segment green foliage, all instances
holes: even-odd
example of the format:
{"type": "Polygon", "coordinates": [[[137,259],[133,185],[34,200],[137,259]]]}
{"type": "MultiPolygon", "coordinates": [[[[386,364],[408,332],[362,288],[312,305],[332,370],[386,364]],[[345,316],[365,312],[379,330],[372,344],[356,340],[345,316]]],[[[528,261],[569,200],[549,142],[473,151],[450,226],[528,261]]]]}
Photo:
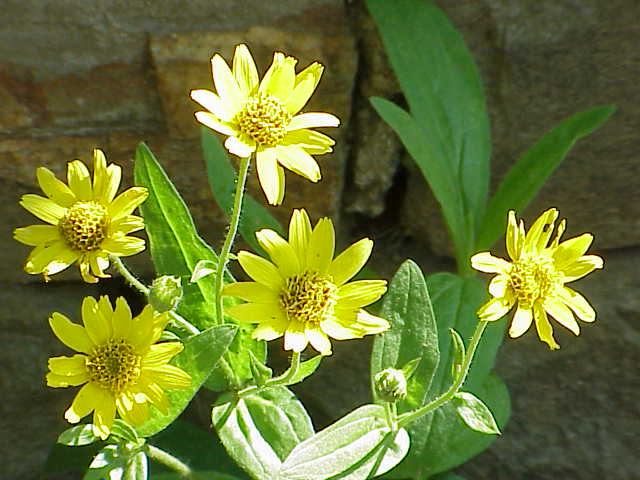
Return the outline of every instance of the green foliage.
{"type": "MultiPolygon", "coordinates": [[[[202,127],[201,132],[201,143],[205,161],[210,188],[221,210],[229,214],[233,207],[233,201],[236,173],[225,151],[221,145],[217,135],[208,128],[202,127]]],[[[255,233],[261,229],[266,228],[271,229],[283,235],[284,231],[280,224],[263,205],[259,203],[245,193],[243,197],[242,214],[239,231],[244,240],[256,251],[264,253],[256,240],[255,233]]]]}
{"type": "Polygon", "coordinates": [[[93,432],[93,426],[90,424],[82,424],[69,428],[59,435],[57,442],[60,444],[68,446],[81,446],[90,444],[100,440],[93,432]]]}
{"type": "Polygon", "coordinates": [[[500,434],[500,431],[491,412],[485,404],[474,395],[468,392],[459,391],[455,394],[452,402],[455,407],[457,412],[464,422],[472,429],[479,432],[487,434],[500,434]]]}
{"type": "Polygon", "coordinates": [[[410,113],[382,98],[372,98],[372,104],[381,116],[396,132],[422,172],[440,205],[452,236],[459,268],[463,268],[475,245],[475,234],[483,217],[486,204],[489,178],[490,140],[489,124],[482,85],[475,65],[462,38],[445,16],[432,2],[409,0],[368,0],[367,5],[378,26],[388,57],[407,101],[410,113]]]}
{"type": "Polygon", "coordinates": [[[362,480],[383,474],[402,460],[408,451],[409,439],[404,428],[393,433],[386,422],[384,409],[378,405],[366,405],[357,409],[294,448],[283,464],[278,478],[282,480],[325,480],[329,478],[337,480],[362,480]]]}
{"type": "Polygon", "coordinates": [[[83,480],[102,480],[106,478],[110,480],[146,480],[148,475],[148,460],[146,454],[138,448],[131,448],[127,445],[121,444],[112,444],[105,447],[94,457],[87,471],[83,477],[83,480]]]}
{"type": "Polygon", "coordinates": [[[313,426],[307,412],[295,396],[286,387],[276,386],[241,398],[228,394],[223,396],[212,410],[212,423],[227,451],[238,464],[254,478],[263,480],[280,478],[278,476],[282,462],[296,445],[313,435],[313,426]]]}
{"type": "Polygon", "coordinates": [[[214,366],[222,356],[232,340],[236,332],[236,328],[231,325],[220,325],[208,329],[195,336],[190,337],[184,341],[184,350],[174,358],[173,363],[191,375],[192,383],[189,388],[178,390],[170,390],[165,393],[171,402],[167,413],[163,414],[155,409],[150,419],[136,429],[140,436],[147,437],[154,435],[172,423],[188,404],[210,374],[214,366]]]}
{"type": "Polygon", "coordinates": [[[593,132],[609,118],[616,109],[612,106],[607,106],[590,109],[572,116],[555,127],[546,134],[516,162],[502,181],[490,202],[478,237],[477,250],[484,250],[488,248],[504,233],[508,210],[522,211],[535,196],[544,183],[560,164],[577,140],[593,132]]]}

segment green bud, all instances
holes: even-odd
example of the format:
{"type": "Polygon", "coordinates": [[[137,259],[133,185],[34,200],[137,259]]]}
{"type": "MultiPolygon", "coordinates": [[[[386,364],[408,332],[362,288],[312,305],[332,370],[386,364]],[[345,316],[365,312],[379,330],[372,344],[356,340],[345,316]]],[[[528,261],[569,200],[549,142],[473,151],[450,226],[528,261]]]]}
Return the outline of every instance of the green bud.
{"type": "Polygon", "coordinates": [[[378,373],[374,378],[375,387],[377,395],[383,400],[387,402],[394,402],[405,398],[407,394],[407,383],[405,375],[402,370],[398,370],[393,368],[388,368],[378,373]]]}
{"type": "Polygon", "coordinates": [[[167,312],[175,309],[178,305],[182,298],[181,278],[173,276],[162,276],[155,279],[152,283],[148,297],[149,304],[158,312],[161,313],[167,312]]]}

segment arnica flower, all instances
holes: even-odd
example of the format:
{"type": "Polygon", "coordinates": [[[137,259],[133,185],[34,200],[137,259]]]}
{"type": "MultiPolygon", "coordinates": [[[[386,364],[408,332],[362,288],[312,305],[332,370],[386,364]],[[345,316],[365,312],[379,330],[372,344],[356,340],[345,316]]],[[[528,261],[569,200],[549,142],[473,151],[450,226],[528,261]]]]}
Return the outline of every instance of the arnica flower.
{"type": "Polygon", "coordinates": [[[166,364],[184,348],[181,342],[156,343],[169,320],[168,314],[158,314],[149,306],[145,307],[141,314],[134,318],[124,298],[117,298],[114,310],[106,296],[97,301],[92,297],[86,297],[82,304],[82,318],[84,327],[74,323],[60,313],[53,313],[49,320],[53,332],[68,347],[79,352],[71,357],[55,357],[48,359],[49,372],[46,377],[47,385],[52,387],[82,386],[64,417],[71,423],[76,423],[93,411],[93,428],[95,433],[103,439],[109,435],[116,413],[131,425],[139,425],[149,418],[149,403],[165,414],[170,403],[164,390],[188,388],[192,378],[180,368],[166,364]]]}
{"type": "Polygon", "coordinates": [[[238,260],[243,269],[255,282],[235,282],[224,287],[224,294],[241,298],[249,302],[231,307],[227,312],[239,321],[259,324],[253,332],[254,339],[269,340],[284,336],[284,349],[300,352],[309,344],[323,355],[331,355],[331,344],[328,337],[338,340],[345,340],[383,332],[389,328],[389,323],[385,320],[367,313],[363,308],[379,299],[386,292],[386,280],[361,280],[348,282],[363,266],[369,258],[373,245],[372,241],[365,238],[350,246],[334,259],[335,235],[332,221],[324,217],[312,228],[305,210],[294,210],[289,227],[289,241],[285,240],[272,230],[265,229],[256,233],[257,240],[270,257],[270,261],[246,251],[238,252],[238,260]]]}
{"type": "Polygon", "coordinates": [[[94,149],[93,182],[85,164],[78,159],[69,163],[67,169],[68,186],[57,178],[49,169],[43,167],[37,168],[37,180],[46,197],[34,194],[23,195],[20,203],[26,210],[51,225],[35,225],[15,229],[14,238],[20,242],[34,247],[23,267],[28,274],[43,274],[45,279],[65,269],[74,262],[78,263],[84,282],[97,283],[97,277],[108,278],[104,271],[109,265],[109,255],[118,257],[134,255],[145,249],[145,241],[127,234],[144,228],[143,218],[130,214],[149,196],[145,187],[133,187],[116,196],[121,177],[121,168],[114,164],[107,165],[102,150],[94,149]]]}
{"type": "Polygon", "coordinates": [[[191,91],[191,98],[208,110],[197,112],[196,117],[199,122],[212,129],[227,136],[225,146],[229,152],[240,157],[250,157],[255,151],[258,177],[269,204],[276,205],[282,203],[285,188],[283,167],[314,182],[320,181],[321,176],[319,167],[312,155],[330,153],[335,142],[330,137],[310,129],[317,127],[338,127],[339,119],[331,114],[313,112],[299,114],[316,88],[323,71],[323,66],[316,61],[297,74],[295,73],[296,59],[279,52],[275,52],[272,64],[260,82],[253,58],[245,45],[237,45],[231,69],[218,53],[211,59],[213,79],[217,93],[203,89],[191,91]]]}
{"type": "Polygon", "coordinates": [[[603,267],[603,260],[597,255],[585,255],[594,237],[588,233],[560,242],[560,238],[564,232],[566,224],[565,220],[561,221],[552,240],[558,213],[554,207],[541,214],[526,234],[523,220],[517,225],[514,211],[509,212],[506,239],[507,251],[511,261],[492,256],[489,252],[478,253],[471,258],[472,267],[485,273],[496,273],[489,286],[489,292],[493,297],[477,312],[481,320],[492,321],[500,319],[515,305],[516,309],[508,334],[514,338],[523,335],[534,321],[540,339],[552,349],[560,348],[554,338],[548,314],[577,336],[581,331],[574,315],[584,322],[594,322],[596,315],[595,311],[583,296],[565,285],[603,267]]]}

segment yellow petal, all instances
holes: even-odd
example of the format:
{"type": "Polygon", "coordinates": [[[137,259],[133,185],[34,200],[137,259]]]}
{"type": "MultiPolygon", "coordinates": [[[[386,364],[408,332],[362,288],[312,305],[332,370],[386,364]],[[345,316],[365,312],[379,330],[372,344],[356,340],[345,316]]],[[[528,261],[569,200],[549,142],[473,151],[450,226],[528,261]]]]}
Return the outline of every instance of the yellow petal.
{"type": "Polygon", "coordinates": [[[101,251],[94,251],[85,255],[89,262],[91,273],[97,277],[102,278],[109,278],[112,276],[104,273],[104,270],[109,267],[109,261],[108,256],[105,252],[101,251]]]}
{"type": "MultiPolygon", "coordinates": [[[[232,122],[235,112],[229,112],[226,108],[225,104],[219,96],[208,90],[200,89],[198,90],[192,90],[190,94],[191,98],[208,110],[215,121],[224,125],[228,122],[232,122]]],[[[195,117],[199,117],[197,113],[195,117]]],[[[199,121],[203,122],[198,118],[199,121]]]]}
{"type": "Polygon", "coordinates": [[[278,322],[286,317],[282,308],[276,303],[245,303],[232,306],[226,309],[226,313],[238,321],[248,323],[255,323],[278,322]]]}
{"type": "Polygon", "coordinates": [[[38,218],[53,225],[57,225],[60,219],[67,213],[67,209],[59,205],[48,198],[33,194],[26,194],[21,197],[20,205],[38,218]]]}
{"type": "Polygon", "coordinates": [[[328,271],[333,259],[335,244],[335,234],[333,225],[330,219],[326,218],[322,218],[318,222],[312,232],[309,241],[306,252],[306,268],[312,270],[316,271],[321,275],[325,275],[328,271]]]}
{"type": "Polygon", "coordinates": [[[525,250],[539,252],[546,246],[553,232],[555,222],[558,216],[558,210],[554,208],[551,208],[541,214],[531,227],[524,240],[524,246],[525,250]]]}
{"type": "Polygon", "coordinates": [[[586,299],[579,293],[567,287],[564,287],[559,289],[558,293],[562,301],[570,308],[571,308],[580,319],[586,322],[594,322],[596,317],[596,312],[586,299]]]}
{"type": "Polygon", "coordinates": [[[522,249],[524,238],[520,233],[520,231],[516,222],[515,213],[512,209],[508,214],[508,221],[506,237],[506,245],[509,256],[512,260],[517,260],[520,256],[522,249]]]}
{"type": "Polygon", "coordinates": [[[308,340],[305,334],[304,324],[299,322],[291,321],[284,335],[284,350],[292,350],[296,352],[300,352],[304,350],[308,344],[308,340]]]}
{"type": "Polygon", "coordinates": [[[321,355],[326,356],[331,355],[332,352],[331,347],[331,343],[324,332],[323,332],[318,328],[306,328],[305,335],[312,347],[318,351],[321,355]]]}
{"type": "Polygon", "coordinates": [[[127,338],[131,330],[133,323],[131,310],[126,300],[122,297],[118,297],[116,300],[116,305],[112,318],[113,333],[114,337],[123,338],[127,338]]]}
{"type": "Polygon", "coordinates": [[[492,298],[478,310],[477,314],[482,321],[493,321],[498,320],[504,316],[510,310],[514,303],[514,300],[509,298],[492,298]]]}
{"type": "Polygon", "coordinates": [[[587,255],[581,257],[572,263],[561,268],[557,267],[564,275],[563,282],[568,283],[581,278],[590,273],[594,270],[603,268],[603,260],[601,257],[593,255],[587,255]]]}
{"type": "Polygon", "coordinates": [[[76,354],[71,357],[62,356],[60,357],[51,357],[48,361],[48,367],[51,372],[58,375],[67,376],[74,376],[82,374],[87,374],[86,360],[88,356],[80,354],[76,354]]]}
{"type": "Polygon", "coordinates": [[[94,433],[104,440],[109,436],[115,417],[116,411],[115,398],[109,393],[103,390],[102,390],[100,395],[96,397],[96,402],[93,417],[93,429],[94,433]]]}
{"type": "Polygon", "coordinates": [[[143,394],[135,395],[131,392],[124,392],[116,398],[115,404],[118,412],[125,421],[130,424],[135,426],[144,423],[149,417],[149,410],[146,401],[146,396],[143,394]]]}
{"type": "Polygon", "coordinates": [[[57,241],[61,240],[61,238],[58,227],[51,225],[32,225],[32,226],[17,228],[13,231],[14,239],[24,244],[32,246],[36,246],[40,245],[47,246],[57,241]]]}
{"type": "Polygon", "coordinates": [[[533,313],[531,309],[517,308],[513,318],[509,329],[509,333],[510,337],[515,338],[519,337],[525,333],[530,327],[533,319],[533,313]]]}
{"type": "Polygon", "coordinates": [[[276,155],[279,163],[286,168],[299,175],[304,177],[313,182],[318,182],[321,178],[320,168],[317,163],[309,153],[298,147],[292,147],[276,146],[276,155]]]}
{"type": "Polygon", "coordinates": [[[292,94],[295,81],[295,66],[297,62],[295,58],[286,56],[278,52],[274,56],[273,63],[265,75],[260,85],[259,92],[269,96],[273,96],[286,103],[288,97],[292,94]]]}
{"type": "Polygon", "coordinates": [[[240,251],[237,256],[239,262],[244,270],[253,280],[262,284],[273,290],[280,291],[284,285],[284,281],[275,265],[263,258],[246,251],[240,251]]]}
{"type": "Polygon", "coordinates": [[[223,295],[240,298],[246,301],[256,303],[277,303],[279,298],[279,292],[272,290],[261,283],[253,282],[234,282],[236,283],[227,284],[223,289],[223,295]]]}
{"type": "MultiPolygon", "coordinates": [[[[360,329],[346,326],[341,322],[336,319],[325,319],[320,323],[320,327],[324,333],[328,335],[328,336],[337,340],[345,340],[357,338],[360,338],[364,335],[360,329]]],[[[352,315],[354,322],[357,317],[357,313],[352,312],[352,315]]]]}
{"type": "Polygon", "coordinates": [[[259,324],[252,333],[252,338],[259,340],[270,341],[283,336],[290,322],[283,317],[277,320],[264,322],[259,324]]]}
{"type": "Polygon", "coordinates": [[[150,402],[164,414],[167,414],[170,404],[169,400],[164,391],[161,387],[154,383],[144,382],[138,382],[138,386],[141,392],[148,398],[150,402]]]}
{"type": "Polygon", "coordinates": [[[362,309],[358,309],[356,316],[356,326],[365,334],[376,334],[384,332],[390,328],[389,322],[383,318],[372,315],[362,309]]]}
{"type": "Polygon", "coordinates": [[[321,64],[314,62],[296,75],[295,82],[295,86],[292,93],[288,97],[286,101],[287,109],[290,114],[294,115],[304,107],[315,90],[319,82],[323,72],[324,67],[321,64]]]}
{"type": "Polygon", "coordinates": [[[314,155],[327,153],[333,151],[332,147],[336,142],[328,136],[316,131],[305,129],[300,130],[288,131],[283,139],[279,144],[284,147],[295,147],[300,148],[310,154],[314,155]]]}
{"type": "Polygon", "coordinates": [[[479,271],[487,273],[509,273],[511,269],[511,265],[512,264],[501,258],[495,257],[489,252],[482,252],[471,256],[471,264],[473,268],[479,271]]]}
{"type": "Polygon", "coordinates": [[[112,203],[108,207],[109,212],[112,222],[122,217],[130,215],[139,205],[145,201],[149,194],[147,189],[144,187],[133,187],[128,189],[116,197],[112,203]]]}
{"type": "Polygon", "coordinates": [[[490,294],[494,297],[504,297],[509,287],[510,282],[510,278],[508,275],[500,274],[493,278],[489,285],[488,289],[490,294]]]}
{"type": "Polygon", "coordinates": [[[534,319],[539,338],[548,345],[551,350],[554,350],[560,348],[553,336],[553,330],[548,320],[547,315],[543,307],[539,303],[535,303],[533,308],[534,310],[534,319]]]}
{"type": "Polygon", "coordinates": [[[580,327],[576,321],[572,312],[565,304],[558,300],[552,298],[550,299],[546,299],[543,304],[544,309],[559,323],[576,335],[579,335],[580,331],[580,327]]]}
{"type": "Polygon", "coordinates": [[[138,231],[144,228],[144,222],[143,218],[135,215],[127,215],[109,223],[109,231],[108,236],[112,236],[115,234],[126,234],[138,231]]]}
{"type": "Polygon", "coordinates": [[[82,279],[87,283],[97,283],[98,279],[91,274],[91,267],[89,257],[83,254],[78,261],[78,264],[80,271],[82,279]]]}
{"type": "Polygon", "coordinates": [[[259,81],[257,69],[254,61],[246,45],[240,43],[235,49],[232,68],[233,74],[241,90],[245,96],[249,96],[258,85],[259,81]]]}
{"type": "Polygon", "coordinates": [[[112,164],[106,167],[106,159],[103,152],[98,149],[94,149],[94,170],[93,189],[94,199],[99,202],[105,204],[109,204],[114,198],[120,185],[122,173],[121,169],[118,165],[112,164]]]}
{"type": "Polygon", "coordinates": [[[373,241],[367,238],[364,238],[347,248],[333,260],[329,269],[329,274],[333,279],[335,285],[340,286],[349,280],[361,270],[369,258],[373,247],[373,241]]]}
{"type": "Polygon", "coordinates": [[[40,187],[45,194],[55,203],[63,207],[69,207],[78,200],[70,188],[63,182],[57,178],[55,176],[50,170],[44,167],[39,167],[36,171],[37,179],[40,187]]]}
{"type": "Polygon", "coordinates": [[[255,141],[245,134],[241,134],[237,136],[231,136],[227,138],[224,144],[225,148],[231,153],[239,157],[244,158],[250,157],[251,155],[256,149],[255,141]]]}
{"type": "Polygon", "coordinates": [[[217,118],[216,116],[208,112],[200,111],[195,113],[196,120],[202,124],[218,132],[223,134],[232,136],[237,134],[237,130],[230,125],[217,118]]]}
{"type": "Polygon", "coordinates": [[[297,254],[302,269],[306,269],[306,251],[311,236],[312,230],[310,221],[306,211],[303,209],[295,209],[292,215],[289,226],[289,242],[297,254]]]}
{"type": "Polygon", "coordinates": [[[143,239],[131,236],[122,236],[124,237],[108,238],[101,243],[100,248],[107,253],[117,256],[130,256],[139,253],[145,249],[145,240],[143,239]]]}
{"type": "Polygon", "coordinates": [[[164,342],[152,345],[151,345],[142,362],[143,367],[151,367],[160,366],[166,364],[176,355],[181,352],[184,348],[183,344],[180,342],[164,342]]]}
{"type": "Polygon", "coordinates": [[[259,148],[257,151],[256,162],[258,177],[262,188],[268,201],[272,205],[277,205],[281,203],[284,193],[284,179],[282,169],[277,162],[276,152],[275,148],[259,148]]]}
{"type": "Polygon", "coordinates": [[[164,389],[182,389],[190,387],[192,382],[190,375],[181,369],[171,365],[164,365],[156,367],[147,367],[143,368],[142,373],[144,375],[149,375],[152,380],[164,389]]]}
{"type": "Polygon", "coordinates": [[[268,229],[264,229],[259,231],[255,234],[260,246],[264,249],[278,269],[282,277],[285,278],[298,274],[301,270],[297,255],[292,246],[273,230],[268,229]]]}
{"type": "Polygon", "coordinates": [[[558,269],[563,269],[574,262],[580,257],[584,255],[590,246],[593,240],[593,235],[587,233],[567,240],[559,244],[553,254],[553,258],[555,261],[558,269]]]}
{"type": "Polygon", "coordinates": [[[93,297],[88,296],[83,299],[82,306],[82,318],[87,334],[95,345],[104,345],[113,335],[111,320],[111,316],[106,318],[99,312],[98,303],[93,297]]]}
{"type": "Polygon", "coordinates": [[[73,386],[77,386],[81,385],[85,383],[89,380],[89,375],[87,371],[76,375],[62,375],[50,372],[46,374],[46,382],[47,386],[54,388],[63,388],[73,386]]]}
{"type": "Polygon", "coordinates": [[[24,268],[27,273],[34,274],[42,273],[46,275],[53,275],[67,268],[77,260],[80,256],[79,252],[69,248],[64,241],[58,240],[52,244],[43,248],[38,248],[34,249],[26,260],[24,268]]]}
{"type": "Polygon", "coordinates": [[[386,280],[360,280],[348,283],[341,286],[338,291],[338,303],[341,308],[359,308],[370,304],[376,301],[387,291],[386,280]]]}
{"type": "Polygon", "coordinates": [[[84,417],[93,411],[97,402],[97,399],[102,396],[102,390],[96,385],[91,383],[87,383],[77,393],[71,405],[64,415],[66,420],[71,423],[77,423],[84,417]]]}
{"type": "Polygon", "coordinates": [[[93,351],[94,345],[87,333],[84,327],[72,322],[65,316],[55,311],[49,319],[49,323],[54,333],[62,343],[70,348],[79,352],[88,354],[93,351]]]}
{"type": "Polygon", "coordinates": [[[74,160],[67,165],[67,176],[69,188],[70,188],[78,199],[84,201],[93,200],[93,192],[91,179],[89,171],[84,163],[79,160],[74,160]]]}
{"type": "Polygon", "coordinates": [[[310,112],[302,114],[293,117],[287,126],[287,130],[289,131],[308,128],[327,127],[338,127],[340,123],[340,120],[332,114],[319,112],[310,112]]]}
{"type": "Polygon", "coordinates": [[[211,60],[213,78],[217,94],[223,102],[225,111],[232,119],[239,112],[245,102],[245,98],[236,80],[224,59],[220,55],[216,54],[211,60]]]}

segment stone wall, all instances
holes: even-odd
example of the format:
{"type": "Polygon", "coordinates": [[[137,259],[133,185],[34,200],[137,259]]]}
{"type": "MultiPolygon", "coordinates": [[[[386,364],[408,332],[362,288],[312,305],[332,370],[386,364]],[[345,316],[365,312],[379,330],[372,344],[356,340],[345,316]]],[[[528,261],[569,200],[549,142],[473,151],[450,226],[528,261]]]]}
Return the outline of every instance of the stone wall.
{"type": "MultiPolygon", "coordinates": [[[[130,184],[133,152],[138,141],[146,140],[190,205],[203,237],[218,247],[225,221],[213,203],[205,180],[190,88],[211,88],[208,59],[215,51],[230,59],[234,44],[247,41],[262,71],[276,48],[296,56],[303,66],[316,59],[326,65],[325,75],[309,107],[335,113],[342,119],[335,154],[321,157],[323,195],[311,184],[288,173],[285,206],[272,211],[284,221],[293,207],[306,206],[314,217],[329,215],[337,219],[345,242],[356,232],[376,239],[374,266],[389,276],[407,255],[417,259],[428,272],[446,265],[449,246],[436,204],[393,133],[372,111],[366,98],[374,94],[396,100],[402,96],[390,70],[374,26],[360,0],[282,0],[274,2],[211,0],[101,0],[31,1],[4,0],[0,20],[0,183],[0,210],[6,220],[0,248],[3,307],[0,317],[2,348],[2,431],[0,477],[10,479],[36,479],[49,447],[64,427],[62,413],[73,392],[45,388],[46,357],[64,353],[45,325],[47,315],[56,309],[77,318],[81,296],[105,291],[78,283],[76,270],[56,277],[46,288],[20,270],[28,249],[11,239],[12,228],[35,223],[16,203],[22,193],[37,192],[35,166],[45,165],[61,176],[69,159],[90,159],[91,148],[102,147],[109,159],[122,165],[130,184]]],[[[578,144],[524,215],[529,220],[551,205],[569,219],[568,233],[594,232],[596,251],[605,257],[606,268],[580,284],[599,311],[599,319],[578,338],[560,333],[561,351],[551,353],[531,336],[504,344],[496,366],[513,393],[513,418],[503,436],[490,449],[458,470],[467,478],[515,479],[635,479],[640,468],[636,447],[640,444],[638,393],[640,285],[640,192],[637,127],[640,123],[640,94],[636,84],[640,66],[640,4],[634,0],[587,0],[559,2],[545,0],[438,1],[463,34],[477,61],[485,83],[493,134],[494,187],[510,165],[550,127],[575,112],[597,105],[616,104],[620,109],[602,129],[578,144]]],[[[344,342],[302,395],[315,409],[319,423],[325,423],[360,402],[367,401],[367,342],[344,342]],[[355,378],[347,393],[332,389],[333,367],[355,378]]],[[[148,258],[142,255],[132,265],[140,274],[151,275],[148,258]]],[[[122,292],[116,281],[106,284],[112,293],[122,292]]],[[[252,181],[256,198],[263,198],[252,181]]]]}

